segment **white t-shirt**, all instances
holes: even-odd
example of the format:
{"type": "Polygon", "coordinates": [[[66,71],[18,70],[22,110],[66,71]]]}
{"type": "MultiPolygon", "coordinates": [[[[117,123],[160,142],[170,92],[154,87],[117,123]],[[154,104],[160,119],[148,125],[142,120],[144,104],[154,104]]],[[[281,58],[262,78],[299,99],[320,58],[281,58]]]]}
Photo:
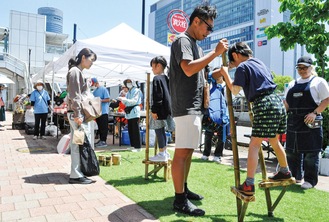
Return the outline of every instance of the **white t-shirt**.
{"type": "MultiPolygon", "coordinates": [[[[324,79],[320,77],[315,77],[312,81],[310,85],[310,89],[311,95],[317,105],[318,105],[325,99],[329,97],[329,86],[325,79],[324,79]]],[[[297,83],[300,84],[308,82],[315,76],[311,75],[309,78],[305,79],[299,78],[297,79],[297,83]]],[[[285,91],[285,99],[287,95],[287,93],[295,84],[295,80],[292,80],[285,91]]]]}

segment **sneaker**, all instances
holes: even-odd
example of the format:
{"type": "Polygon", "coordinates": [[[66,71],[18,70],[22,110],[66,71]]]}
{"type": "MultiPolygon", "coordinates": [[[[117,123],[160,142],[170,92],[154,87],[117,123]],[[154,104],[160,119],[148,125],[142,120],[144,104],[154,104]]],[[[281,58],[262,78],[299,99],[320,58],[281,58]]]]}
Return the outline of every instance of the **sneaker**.
{"type": "Polygon", "coordinates": [[[221,163],[221,157],[216,157],[216,155],[213,159],[213,162],[215,162],[219,164],[221,163]]]}
{"type": "Polygon", "coordinates": [[[290,171],[286,172],[288,173],[283,173],[280,171],[278,171],[278,172],[273,175],[274,176],[270,176],[267,178],[271,181],[278,181],[287,180],[291,179],[292,175],[290,171]]]}
{"type": "Polygon", "coordinates": [[[45,136],[41,136],[40,139],[46,140],[46,137],[45,136]]]}
{"type": "Polygon", "coordinates": [[[93,181],[85,177],[80,177],[82,178],[70,178],[69,181],[70,184],[91,184],[93,181]]]}
{"type": "Polygon", "coordinates": [[[192,200],[202,200],[204,197],[191,191],[188,189],[186,191],[186,195],[187,199],[192,200]]]}
{"type": "Polygon", "coordinates": [[[95,146],[101,142],[101,140],[97,141],[99,142],[94,143],[95,146]]]}
{"type": "Polygon", "coordinates": [[[167,157],[168,160],[171,159],[170,153],[166,151],[166,153],[165,153],[167,157]]]}
{"type": "Polygon", "coordinates": [[[187,214],[191,216],[203,216],[205,215],[205,211],[201,209],[198,208],[187,199],[184,203],[177,203],[175,200],[173,204],[173,209],[178,212],[185,214],[187,214]]]}
{"type": "Polygon", "coordinates": [[[33,140],[37,140],[38,136],[33,136],[33,140]]]}
{"type": "Polygon", "coordinates": [[[301,186],[302,189],[308,189],[313,188],[313,184],[312,186],[309,182],[305,181],[301,186]]]}
{"type": "Polygon", "coordinates": [[[238,186],[238,188],[239,192],[247,196],[253,196],[255,192],[255,188],[254,185],[251,185],[247,186],[245,181],[243,184],[238,186]]]}
{"type": "Polygon", "coordinates": [[[301,184],[302,182],[302,180],[297,180],[296,178],[296,184],[301,184]]]}
{"type": "Polygon", "coordinates": [[[142,149],[140,148],[134,148],[130,151],[135,152],[141,152],[142,149]]]}
{"type": "Polygon", "coordinates": [[[159,153],[154,156],[149,158],[150,161],[157,162],[166,162],[168,161],[168,157],[167,157],[166,153],[159,153]]]}
{"type": "Polygon", "coordinates": [[[201,160],[208,160],[210,158],[207,156],[203,155],[201,158],[201,160]]]}
{"type": "Polygon", "coordinates": [[[107,147],[107,145],[105,141],[100,141],[94,146],[99,148],[102,147],[107,147]]]}

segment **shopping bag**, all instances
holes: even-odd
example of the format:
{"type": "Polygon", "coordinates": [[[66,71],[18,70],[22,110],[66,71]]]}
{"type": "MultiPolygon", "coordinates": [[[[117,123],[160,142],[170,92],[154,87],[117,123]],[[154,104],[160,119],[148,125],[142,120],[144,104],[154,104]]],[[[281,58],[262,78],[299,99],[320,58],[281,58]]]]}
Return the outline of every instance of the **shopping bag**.
{"type": "Polygon", "coordinates": [[[100,171],[100,169],[98,161],[95,153],[91,146],[89,141],[88,138],[85,138],[83,145],[79,145],[79,149],[81,168],[81,172],[86,176],[92,176],[99,175],[100,171]]]}
{"type": "Polygon", "coordinates": [[[83,145],[85,140],[85,134],[83,130],[79,127],[78,129],[74,130],[73,137],[72,141],[74,144],[83,145]]]}

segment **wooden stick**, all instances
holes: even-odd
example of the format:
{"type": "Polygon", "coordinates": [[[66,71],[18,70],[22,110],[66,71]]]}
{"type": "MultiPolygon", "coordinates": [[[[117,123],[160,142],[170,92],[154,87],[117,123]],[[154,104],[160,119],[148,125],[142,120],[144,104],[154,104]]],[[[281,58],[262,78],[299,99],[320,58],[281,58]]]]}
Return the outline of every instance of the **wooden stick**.
{"type": "MultiPolygon", "coordinates": [[[[232,97],[231,90],[227,87],[226,86],[227,94],[227,99],[230,121],[232,148],[234,165],[235,185],[237,188],[240,184],[240,175],[239,158],[237,144],[236,127],[234,115],[232,97]]],[[[240,216],[242,204],[242,200],[237,197],[236,197],[238,217],[239,216],[240,216]]],[[[227,56],[225,51],[222,55],[222,62],[223,66],[227,66],[228,62],[227,61],[227,56]]]]}

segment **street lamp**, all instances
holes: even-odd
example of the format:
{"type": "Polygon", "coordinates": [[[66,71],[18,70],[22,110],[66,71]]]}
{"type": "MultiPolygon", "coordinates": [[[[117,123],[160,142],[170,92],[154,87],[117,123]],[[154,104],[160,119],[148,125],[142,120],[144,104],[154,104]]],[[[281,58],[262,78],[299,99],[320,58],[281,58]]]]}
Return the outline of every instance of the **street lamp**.
{"type": "Polygon", "coordinates": [[[29,59],[28,70],[30,77],[31,75],[30,69],[31,55],[31,48],[29,48],[29,59]]]}

